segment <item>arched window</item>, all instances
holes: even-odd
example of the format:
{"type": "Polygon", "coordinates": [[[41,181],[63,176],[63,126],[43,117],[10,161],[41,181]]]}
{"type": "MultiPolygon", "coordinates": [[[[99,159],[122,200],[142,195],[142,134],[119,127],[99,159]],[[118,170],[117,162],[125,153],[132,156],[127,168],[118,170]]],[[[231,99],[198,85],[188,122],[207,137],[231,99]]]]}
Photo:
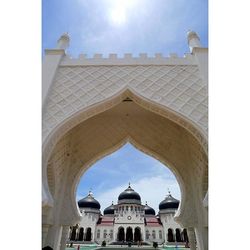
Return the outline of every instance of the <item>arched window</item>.
{"type": "Polygon", "coordinates": [[[149,239],[149,235],[150,235],[148,230],[146,230],[146,239],[149,239]]]}
{"type": "Polygon", "coordinates": [[[100,229],[98,229],[97,232],[97,239],[101,238],[100,237],[100,229]]]}
{"type": "Polygon", "coordinates": [[[72,230],[70,239],[71,241],[75,241],[76,239],[76,227],[74,226],[72,230]]]}
{"type": "Polygon", "coordinates": [[[152,232],[152,238],[155,239],[156,238],[156,234],[154,229],[152,232]]]}
{"type": "Polygon", "coordinates": [[[136,242],[141,241],[141,229],[138,227],[136,227],[134,233],[134,241],[136,242]]]}
{"type": "Polygon", "coordinates": [[[113,239],[113,230],[110,230],[110,238],[113,239]]]}
{"type": "Polygon", "coordinates": [[[187,230],[185,229],[183,229],[183,241],[185,242],[189,242],[188,235],[187,234],[187,230]]]}
{"type": "Polygon", "coordinates": [[[118,241],[124,241],[125,239],[125,232],[123,227],[120,227],[118,230],[118,238],[117,236],[118,241]]]}
{"type": "Polygon", "coordinates": [[[159,234],[159,239],[162,239],[162,231],[160,229],[159,234]]]}
{"type": "Polygon", "coordinates": [[[168,242],[174,242],[173,230],[169,228],[168,231],[168,233],[167,238],[168,242]]]}
{"type": "Polygon", "coordinates": [[[182,241],[180,231],[180,229],[177,229],[175,230],[176,234],[176,242],[181,242],[182,241]]]}
{"type": "Polygon", "coordinates": [[[83,241],[84,231],[85,230],[81,227],[79,231],[78,240],[79,241],[83,241]]]}
{"type": "Polygon", "coordinates": [[[105,240],[107,236],[107,232],[106,228],[103,232],[103,237],[105,240]]]}
{"type": "Polygon", "coordinates": [[[132,241],[133,241],[133,231],[131,227],[128,227],[126,230],[126,240],[127,242],[132,241]]]}
{"type": "Polygon", "coordinates": [[[92,235],[91,228],[87,228],[85,236],[85,241],[91,241],[92,239],[92,235]]]}

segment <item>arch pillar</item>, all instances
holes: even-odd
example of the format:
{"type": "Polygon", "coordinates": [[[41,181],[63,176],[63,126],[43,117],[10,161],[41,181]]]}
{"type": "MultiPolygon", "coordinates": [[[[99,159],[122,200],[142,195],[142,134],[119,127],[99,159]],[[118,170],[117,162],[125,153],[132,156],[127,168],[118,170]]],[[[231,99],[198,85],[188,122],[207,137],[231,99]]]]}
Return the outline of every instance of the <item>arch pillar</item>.
{"type": "Polygon", "coordinates": [[[50,227],[49,228],[47,236],[46,245],[50,246],[51,247],[55,250],[60,250],[60,245],[62,233],[62,226],[60,225],[53,225],[50,227]]]}
{"type": "Polygon", "coordinates": [[[189,240],[190,250],[196,250],[196,246],[195,241],[196,237],[195,236],[195,231],[193,227],[188,227],[187,230],[187,232],[189,240]]]}
{"type": "Polygon", "coordinates": [[[52,213],[52,207],[48,206],[43,206],[42,209],[42,247],[45,247],[47,242],[46,242],[48,235],[49,230],[50,228],[53,224],[51,217],[52,213]]]}
{"type": "Polygon", "coordinates": [[[66,225],[64,225],[62,229],[61,239],[60,246],[60,250],[65,250],[66,246],[66,242],[68,238],[69,230],[70,226],[66,225]]]}
{"type": "Polygon", "coordinates": [[[46,245],[46,241],[49,229],[51,225],[47,224],[43,224],[42,227],[42,247],[45,247],[46,245]]]}
{"type": "Polygon", "coordinates": [[[197,240],[197,245],[199,250],[208,250],[208,228],[203,226],[200,226],[195,228],[195,232],[197,240]]]}

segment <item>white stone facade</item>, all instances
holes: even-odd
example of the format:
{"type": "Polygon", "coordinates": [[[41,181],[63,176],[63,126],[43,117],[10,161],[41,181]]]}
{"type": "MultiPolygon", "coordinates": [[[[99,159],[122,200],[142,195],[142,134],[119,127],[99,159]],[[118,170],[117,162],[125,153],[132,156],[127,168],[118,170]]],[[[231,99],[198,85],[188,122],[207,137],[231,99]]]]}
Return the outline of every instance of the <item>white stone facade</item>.
{"type": "Polygon", "coordinates": [[[45,56],[43,62],[43,164],[42,171],[43,179],[42,186],[43,202],[43,245],[50,245],[55,249],[65,249],[65,238],[70,225],[78,224],[81,217],[75,200],[76,188],[82,174],[94,163],[106,155],[116,150],[128,141],[140,150],[159,160],[173,171],[180,186],[181,192],[181,203],[174,219],[188,230],[191,240],[196,236],[198,249],[202,250],[207,249],[207,239],[208,229],[207,218],[208,204],[205,198],[208,191],[208,156],[207,152],[208,106],[208,49],[201,47],[198,37],[194,32],[190,32],[187,37],[191,52],[180,58],[173,54],[165,58],[158,54],[152,58],[148,58],[146,54],[142,54],[137,59],[127,53],[122,59],[111,53],[108,59],[96,54],[93,59],[81,54],[78,58],[72,58],[66,53],[66,49],[69,45],[69,37],[66,33],[58,40],[58,45],[55,49],[45,50],[45,56]],[[126,99],[132,100],[126,103],[126,99]]]}

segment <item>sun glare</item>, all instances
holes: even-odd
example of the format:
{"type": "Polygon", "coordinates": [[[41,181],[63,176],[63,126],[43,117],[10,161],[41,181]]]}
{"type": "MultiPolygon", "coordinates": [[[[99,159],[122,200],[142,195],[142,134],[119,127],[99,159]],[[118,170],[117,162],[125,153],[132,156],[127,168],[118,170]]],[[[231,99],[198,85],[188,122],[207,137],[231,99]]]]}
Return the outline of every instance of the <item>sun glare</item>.
{"type": "Polygon", "coordinates": [[[129,13],[130,10],[135,7],[135,5],[138,0],[112,0],[110,3],[109,19],[110,19],[111,24],[119,26],[124,25],[127,21],[129,13]]]}
{"type": "Polygon", "coordinates": [[[116,25],[121,25],[125,23],[126,21],[126,11],[125,9],[121,7],[117,7],[117,8],[112,9],[110,13],[110,18],[112,23],[116,25]]]}

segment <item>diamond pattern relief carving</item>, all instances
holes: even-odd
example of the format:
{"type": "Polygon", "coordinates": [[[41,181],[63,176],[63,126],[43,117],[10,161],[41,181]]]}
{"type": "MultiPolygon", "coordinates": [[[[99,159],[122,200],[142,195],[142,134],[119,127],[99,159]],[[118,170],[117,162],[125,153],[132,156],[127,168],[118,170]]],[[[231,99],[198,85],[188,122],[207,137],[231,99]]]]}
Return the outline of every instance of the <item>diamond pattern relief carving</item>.
{"type": "Polygon", "coordinates": [[[65,119],[81,109],[101,101],[112,96],[120,90],[125,88],[126,86],[134,90],[141,95],[153,101],[168,107],[178,112],[187,117],[200,127],[206,132],[207,130],[207,86],[203,83],[197,65],[175,65],[173,66],[167,65],[165,66],[61,66],[57,71],[51,91],[44,111],[43,122],[43,134],[44,138],[48,135],[50,131],[65,119]]]}

